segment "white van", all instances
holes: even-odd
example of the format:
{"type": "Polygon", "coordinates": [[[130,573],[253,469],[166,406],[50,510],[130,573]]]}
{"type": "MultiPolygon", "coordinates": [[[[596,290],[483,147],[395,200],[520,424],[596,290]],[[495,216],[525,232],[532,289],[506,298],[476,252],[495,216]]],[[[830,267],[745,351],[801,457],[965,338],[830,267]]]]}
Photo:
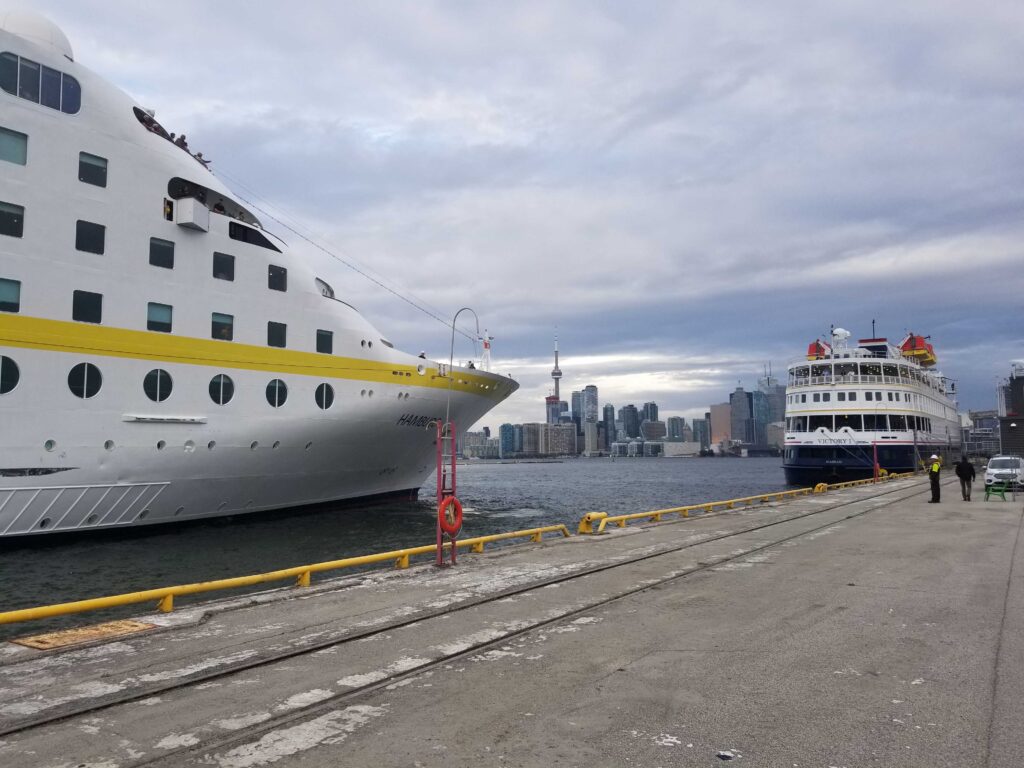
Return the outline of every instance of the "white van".
{"type": "Polygon", "coordinates": [[[1021,486],[1024,481],[1024,458],[1013,456],[996,456],[989,460],[985,470],[985,486],[990,485],[996,482],[1011,482],[1017,486],[1021,486]]]}

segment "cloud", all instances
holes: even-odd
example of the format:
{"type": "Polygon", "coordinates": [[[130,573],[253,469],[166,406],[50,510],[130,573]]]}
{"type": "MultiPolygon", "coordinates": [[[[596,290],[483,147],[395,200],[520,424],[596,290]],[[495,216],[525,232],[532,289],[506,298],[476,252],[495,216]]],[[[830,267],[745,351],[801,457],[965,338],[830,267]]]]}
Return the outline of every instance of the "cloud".
{"type": "MultiPolygon", "coordinates": [[[[769,360],[779,369],[834,322],[866,336],[872,320],[892,338],[910,330],[932,334],[943,368],[960,381],[964,406],[992,407],[994,379],[1024,347],[1021,317],[1024,167],[1019,137],[1024,126],[1024,7],[1018,2],[804,2],[624,5],[586,2],[335,4],[320,1],[246,8],[186,0],[169,5],[41,0],[34,5],[65,29],[80,60],[130,92],[214,161],[215,172],[267,210],[442,318],[469,303],[496,337],[495,354],[524,385],[493,417],[541,418],[551,343],[556,332],[563,341],[566,390],[596,383],[617,404],[657,399],[667,412],[696,413],[725,398],[739,378],[750,386],[769,360]]],[[[399,347],[447,353],[450,331],[266,218],[399,347]]]]}

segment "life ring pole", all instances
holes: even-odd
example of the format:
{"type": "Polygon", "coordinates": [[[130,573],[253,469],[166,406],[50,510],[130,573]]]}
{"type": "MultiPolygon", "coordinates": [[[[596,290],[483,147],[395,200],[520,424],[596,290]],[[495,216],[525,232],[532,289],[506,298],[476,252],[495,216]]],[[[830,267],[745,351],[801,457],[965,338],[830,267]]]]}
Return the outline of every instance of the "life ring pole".
{"type": "Polygon", "coordinates": [[[450,550],[450,565],[456,565],[457,549],[455,545],[462,518],[462,508],[456,497],[456,430],[454,422],[447,421],[436,423],[437,493],[437,507],[436,540],[437,544],[436,565],[443,568],[446,564],[444,554],[444,540],[446,533],[451,543],[450,550]],[[454,525],[442,524],[442,518],[446,515],[448,507],[454,504],[456,521],[454,525]]]}

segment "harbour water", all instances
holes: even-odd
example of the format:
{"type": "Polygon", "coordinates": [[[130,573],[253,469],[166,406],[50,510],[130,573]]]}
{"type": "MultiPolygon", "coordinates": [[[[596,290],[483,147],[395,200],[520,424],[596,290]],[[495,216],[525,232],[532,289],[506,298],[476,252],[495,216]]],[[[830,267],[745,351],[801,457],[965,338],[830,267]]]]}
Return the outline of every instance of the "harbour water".
{"type": "MultiPolygon", "coordinates": [[[[424,484],[420,502],[264,514],[74,538],[4,541],[0,550],[0,611],[172,585],[243,575],[303,564],[432,543],[435,535],[433,476],[424,484]]],[[[468,537],[558,523],[574,526],[586,511],[634,512],[755,494],[786,488],[779,458],[699,458],[690,459],[598,459],[543,463],[466,463],[457,467],[458,494],[465,508],[463,536],[468,537]]],[[[0,625],[0,638],[145,612],[141,605],[23,625],[0,625]]]]}

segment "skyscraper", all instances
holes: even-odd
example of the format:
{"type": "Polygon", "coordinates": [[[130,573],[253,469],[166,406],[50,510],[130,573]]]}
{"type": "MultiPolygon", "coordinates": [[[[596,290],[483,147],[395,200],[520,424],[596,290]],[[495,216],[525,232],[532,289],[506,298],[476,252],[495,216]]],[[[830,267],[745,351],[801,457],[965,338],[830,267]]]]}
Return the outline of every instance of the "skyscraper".
{"type": "Polygon", "coordinates": [[[603,422],[605,426],[605,435],[606,449],[616,439],[615,410],[612,404],[608,403],[603,406],[603,422]]]}
{"type": "Polygon", "coordinates": [[[598,388],[594,385],[587,385],[583,391],[583,419],[584,423],[596,423],[598,420],[598,388]]]}
{"type": "Polygon", "coordinates": [[[685,425],[685,418],[674,416],[668,418],[666,421],[667,434],[666,436],[668,441],[677,442],[683,441],[683,432],[685,425]]]}
{"type": "Polygon", "coordinates": [[[658,407],[656,403],[652,402],[648,402],[643,405],[643,407],[641,419],[649,421],[658,421],[658,407]]]}
{"type": "Polygon", "coordinates": [[[502,458],[507,458],[515,454],[515,431],[514,426],[510,423],[506,423],[499,426],[499,456],[502,458]]]}
{"type": "Polygon", "coordinates": [[[576,424],[578,432],[580,431],[583,420],[583,391],[573,391],[571,394],[571,406],[572,420],[576,424]]]}
{"type": "Polygon", "coordinates": [[[632,438],[636,438],[640,436],[640,415],[635,405],[630,404],[621,408],[620,416],[626,436],[632,438]]]}

